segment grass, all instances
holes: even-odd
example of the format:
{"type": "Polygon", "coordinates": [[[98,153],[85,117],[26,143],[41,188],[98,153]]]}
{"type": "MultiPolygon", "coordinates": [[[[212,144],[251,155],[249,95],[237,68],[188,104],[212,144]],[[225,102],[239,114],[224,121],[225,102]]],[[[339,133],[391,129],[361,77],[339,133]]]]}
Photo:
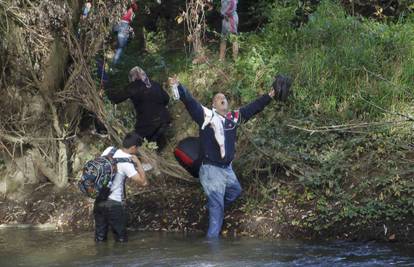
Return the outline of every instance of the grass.
{"type": "MultiPolygon", "coordinates": [[[[349,16],[336,1],[324,0],[307,23],[296,30],[290,23],[295,14],[293,6],[275,6],[271,13],[270,22],[258,33],[243,33],[240,37],[241,54],[237,62],[218,63],[216,44],[208,48],[209,64],[190,65],[191,58],[184,52],[168,50],[163,32],[147,35],[149,53],[137,53],[138,45],[132,40],[121,60],[120,71],[113,79],[124,85],[129,69],[136,65],[143,67],[153,79],[163,83],[170,74],[177,74],[203,104],[209,104],[213,91],[223,91],[230,97],[232,106],[236,107],[253,99],[259,94],[267,92],[275,73],[286,73],[294,78],[294,95],[287,104],[275,103],[246,125],[239,141],[238,157],[235,162],[235,167],[245,188],[245,211],[249,212],[273,205],[283,210],[296,209],[295,227],[317,232],[324,231],[352,222],[352,227],[365,227],[374,223],[389,221],[402,222],[413,218],[414,204],[414,170],[413,166],[414,154],[408,145],[414,142],[412,132],[413,122],[396,123],[405,118],[397,114],[413,114],[414,76],[414,22],[410,19],[387,24],[368,19],[349,16]],[[304,208],[314,215],[304,219],[300,217],[304,208]],[[341,129],[329,127],[334,125],[344,125],[341,129]],[[364,127],[350,127],[353,125],[367,125],[364,127]]],[[[186,122],[185,114],[181,122],[176,125],[176,141],[192,126],[186,122]]],[[[281,222],[291,221],[292,217],[279,214],[281,222]]],[[[173,112],[185,113],[182,107],[175,105],[173,112]]],[[[131,115],[131,107],[125,106],[125,114],[131,115]]]]}

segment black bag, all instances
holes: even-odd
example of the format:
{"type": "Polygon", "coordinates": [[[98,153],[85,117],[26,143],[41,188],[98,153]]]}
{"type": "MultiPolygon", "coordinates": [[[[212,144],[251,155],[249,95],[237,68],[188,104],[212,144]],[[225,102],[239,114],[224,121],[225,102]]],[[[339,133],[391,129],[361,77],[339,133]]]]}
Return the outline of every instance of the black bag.
{"type": "Polygon", "coordinates": [[[277,92],[276,93],[274,97],[276,101],[277,100],[284,102],[287,101],[288,98],[291,93],[290,88],[292,84],[292,79],[289,77],[284,75],[278,74],[275,78],[275,79],[272,85],[273,89],[277,92]]]}
{"type": "Polygon", "coordinates": [[[187,137],[179,142],[177,146],[174,151],[175,156],[180,165],[184,168],[194,177],[199,177],[199,171],[201,164],[202,160],[200,157],[200,142],[199,137],[187,137]]]}

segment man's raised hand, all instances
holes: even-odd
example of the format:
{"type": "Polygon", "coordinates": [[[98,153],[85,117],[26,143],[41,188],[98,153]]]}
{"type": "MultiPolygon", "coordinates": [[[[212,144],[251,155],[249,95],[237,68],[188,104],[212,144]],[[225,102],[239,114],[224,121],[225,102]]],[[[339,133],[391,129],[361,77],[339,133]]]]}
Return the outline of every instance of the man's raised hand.
{"type": "Polygon", "coordinates": [[[168,82],[169,86],[172,86],[178,84],[179,82],[177,75],[173,75],[173,76],[168,78],[168,82]]]}
{"type": "Polygon", "coordinates": [[[272,98],[274,98],[275,94],[276,94],[275,89],[272,88],[270,92],[269,91],[269,96],[272,98]]]}

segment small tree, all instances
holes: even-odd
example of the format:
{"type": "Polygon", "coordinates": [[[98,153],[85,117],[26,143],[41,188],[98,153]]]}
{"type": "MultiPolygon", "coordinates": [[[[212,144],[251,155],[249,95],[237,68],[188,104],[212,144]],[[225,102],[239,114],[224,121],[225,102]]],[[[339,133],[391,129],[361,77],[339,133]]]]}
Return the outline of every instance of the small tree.
{"type": "Polygon", "coordinates": [[[194,53],[195,57],[192,63],[196,63],[201,61],[205,58],[204,53],[203,43],[205,36],[206,27],[207,27],[206,23],[205,12],[206,8],[211,8],[211,0],[186,0],[186,11],[177,18],[177,20],[180,24],[184,19],[188,33],[187,40],[188,42],[192,43],[192,49],[194,53]]]}

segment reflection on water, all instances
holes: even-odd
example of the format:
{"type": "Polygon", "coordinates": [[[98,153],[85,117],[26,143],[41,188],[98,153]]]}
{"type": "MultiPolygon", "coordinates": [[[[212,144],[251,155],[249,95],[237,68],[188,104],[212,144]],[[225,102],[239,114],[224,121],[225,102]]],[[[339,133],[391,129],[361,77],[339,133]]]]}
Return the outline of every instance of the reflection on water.
{"type": "Polygon", "coordinates": [[[206,241],[202,236],[175,234],[133,232],[129,234],[130,241],[126,244],[117,244],[111,241],[103,244],[94,244],[92,233],[58,233],[51,231],[45,231],[22,229],[5,229],[0,231],[0,267],[33,266],[193,266],[234,266],[238,267],[247,266],[387,266],[391,265],[400,266],[414,266],[414,255],[413,246],[407,245],[368,243],[336,242],[267,241],[247,238],[235,239],[227,239],[214,242],[206,241]]]}

